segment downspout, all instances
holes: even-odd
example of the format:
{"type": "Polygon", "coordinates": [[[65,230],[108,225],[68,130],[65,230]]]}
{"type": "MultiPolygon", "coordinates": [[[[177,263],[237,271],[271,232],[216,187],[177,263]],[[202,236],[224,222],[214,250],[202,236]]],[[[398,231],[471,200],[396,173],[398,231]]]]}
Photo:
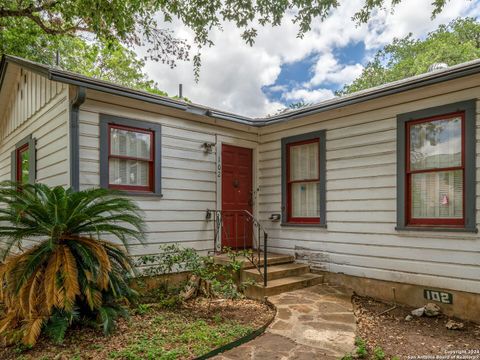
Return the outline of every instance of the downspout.
{"type": "Polygon", "coordinates": [[[78,86],[74,97],[70,103],[69,132],[70,130],[70,185],[74,191],[79,191],[80,185],[79,179],[80,167],[79,135],[79,109],[81,105],[85,102],[86,98],[86,88],[82,86],[78,86]]]}

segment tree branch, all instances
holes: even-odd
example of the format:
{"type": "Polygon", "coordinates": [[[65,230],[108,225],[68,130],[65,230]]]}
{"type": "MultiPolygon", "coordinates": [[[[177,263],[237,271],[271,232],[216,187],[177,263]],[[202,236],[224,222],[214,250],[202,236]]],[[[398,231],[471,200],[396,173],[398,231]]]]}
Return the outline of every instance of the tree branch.
{"type": "Polygon", "coordinates": [[[64,34],[65,32],[65,30],[52,29],[45,24],[40,17],[32,14],[29,14],[25,16],[30,19],[34,22],[46,33],[51,35],[60,34],[64,34]]]}
{"type": "Polygon", "coordinates": [[[31,5],[29,7],[21,9],[14,10],[1,7],[0,10],[0,18],[5,17],[23,17],[28,16],[34,13],[44,11],[49,9],[53,7],[57,4],[58,4],[58,1],[51,1],[42,5],[34,7],[35,6],[31,5]]]}

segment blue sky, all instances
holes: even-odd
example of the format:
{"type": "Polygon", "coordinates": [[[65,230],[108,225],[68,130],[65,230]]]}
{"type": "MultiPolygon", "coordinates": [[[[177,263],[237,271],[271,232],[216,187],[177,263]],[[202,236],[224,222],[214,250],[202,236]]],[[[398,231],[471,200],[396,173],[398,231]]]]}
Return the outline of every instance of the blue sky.
{"type": "MultiPolygon", "coordinates": [[[[150,76],[159,83],[160,87],[172,95],[176,94],[179,82],[183,84],[184,94],[194,102],[248,116],[263,116],[274,113],[294,102],[316,103],[333,97],[335,91],[359,76],[363,68],[376,51],[392,41],[396,37],[404,37],[411,32],[415,38],[422,38],[439,26],[459,17],[480,17],[480,0],[452,0],[448,2],[443,12],[431,20],[432,0],[404,0],[392,10],[389,6],[385,9],[374,12],[369,23],[358,26],[350,18],[362,5],[365,0],[340,0],[340,5],[323,21],[316,19],[312,24],[312,29],[301,39],[297,38],[298,26],[292,23],[292,15],[288,15],[280,27],[258,27],[258,35],[255,43],[252,47],[245,44],[241,37],[241,30],[228,23],[222,24],[223,30],[215,29],[209,33],[215,44],[212,48],[202,49],[202,65],[199,83],[194,81],[192,63],[179,63],[175,69],[149,62],[146,69],[150,76]]],[[[193,43],[193,33],[179,21],[174,21],[171,26],[176,35],[193,43]]]]}
{"type": "MultiPolygon", "coordinates": [[[[282,94],[289,89],[291,90],[297,86],[301,86],[302,83],[308,82],[314,72],[314,67],[320,55],[318,53],[314,53],[297,62],[290,63],[286,63],[281,66],[281,70],[274,84],[262,87],[262,90],[269,100],[274,101],[283,102],[288,105],[297,101],[292,100],[286,100],[282,98],[282,94]]],[[[358,41],[339,48],[336,47],[332,48],[332,53],[339,63],[347,65],[364,64],[368,61],[370,54],[367,57],[367,52],[363,41],[358,41]]],[[[330,90],[334,92],[342,88],[344,83],[336,83],[329,81],[322,82],[321,88],[330,90]]]]}

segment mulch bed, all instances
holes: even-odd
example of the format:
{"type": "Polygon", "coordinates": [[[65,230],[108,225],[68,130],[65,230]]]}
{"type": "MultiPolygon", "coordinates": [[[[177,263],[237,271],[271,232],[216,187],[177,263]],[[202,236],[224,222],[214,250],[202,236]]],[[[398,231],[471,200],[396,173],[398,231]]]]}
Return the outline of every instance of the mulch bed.
{"type": "MultiPolygon", "coordinates": [[[[436,317],[415,317],[410,321],[404,320],[413,308],[399,307],[383,315],[378,315],[383,311],[391,308],[393,304],[386,304],[367,297],[354,296],[353,301],[355,314],[357,318],[357,333],[359,337],[366,341],[370,358],[374,360],[373,351],[376,347],[381,347],[387,355],[384,359],[390,359],[395,356],[400,359],[423,359],[435,359],[435,356],[448,356],[443,359],[464,359],[461,357],[453,357],[457,354],[470,355],[466,359],[480,359],[480,325],[455,319],[454,320],[462,322],[465,327],[461,330],[448,330],[445,326],[450,318],[444,315],[440,315],[436,317]]],[[[475,312],[480,309],[470,309],[475,312]]]]}
{"type": "Polygon", "coordinates": [[[116,331],[110,336],[104,336],[100,330],[86,327],[79,327],[68,330],[63,344],[56,345],[43,336],[34,348],[29,350],[16,347],[0,348],[0,360],[19,359],[133,359],[191,359],[215,349],[251,332],[267,323],[274,315],[274,310],[262,303],[251,300],[229,300],[197,298],[175,308],[166,309],[154,304],[147,304],[132,310],[129,319],[119,319],[116,331]]]}

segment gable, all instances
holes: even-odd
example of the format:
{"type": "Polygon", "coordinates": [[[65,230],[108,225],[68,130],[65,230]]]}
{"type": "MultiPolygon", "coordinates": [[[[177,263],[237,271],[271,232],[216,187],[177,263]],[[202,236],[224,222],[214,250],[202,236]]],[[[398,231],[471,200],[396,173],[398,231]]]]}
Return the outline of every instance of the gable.
{"type": "Polygon", "coordinates": [[[4,139],[30,119],[37,113],[46,107],[49,102],[63,91],[68,85],[49,80],[44,76],[25,69],[13,64],[9,64],[5,73],[4,79],[0,93],[0,140],[4,139]]]}

